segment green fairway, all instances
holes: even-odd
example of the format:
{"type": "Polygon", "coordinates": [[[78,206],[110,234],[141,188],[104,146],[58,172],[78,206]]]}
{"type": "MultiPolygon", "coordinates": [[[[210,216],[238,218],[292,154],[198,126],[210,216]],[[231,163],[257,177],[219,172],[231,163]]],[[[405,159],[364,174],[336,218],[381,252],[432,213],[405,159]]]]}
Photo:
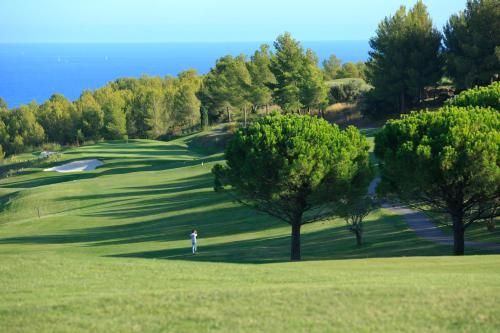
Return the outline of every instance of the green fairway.
{"type": "Polygon", "coordinates": [[[400,217],[378,209],[366,219],[365,246],[356,247],[354,236],[347,231],[343,221],[333,220],[304,226],[302,242],[303,263],[289,263],[290,229],[288,225],[238,204],[227,194],[213,192],[212,166],[223,157],[219,154],[204,154],[202,149],[192,149],[189,144],[197,135],[168,142],[136,140],[128,142],[108,142],[67,150],[57,164],[83,159],[101,159],[105,165],[92,172],[62,174],[34,168],[0,181],[0,331],[13,332],[101,331],[244,332],[278,332],[291,330],[307,332],[364,331],[500,331],[500,255],[483,250],[465,248],[470,257],[447,257],[453,249],[417,238],[400,217]],[[200,254],[191,256],[189,234],[192,228],[198,228],[200,254]]]}

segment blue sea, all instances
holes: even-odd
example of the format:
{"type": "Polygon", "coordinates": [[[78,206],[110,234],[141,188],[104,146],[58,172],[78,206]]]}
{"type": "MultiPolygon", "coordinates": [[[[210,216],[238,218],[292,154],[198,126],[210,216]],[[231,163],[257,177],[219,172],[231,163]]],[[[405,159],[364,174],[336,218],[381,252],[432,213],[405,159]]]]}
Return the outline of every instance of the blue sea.
{"type": "MultiPolygon", "coordinates": [[[[203,75],[214,65],[216,59],[226,54],[237,55],[243,53],[250,56],[263,42],[233,42],[229,43],[169,43],[147,44],[0,44],[0,94],[11,108],[34,100],[41,104],[55,92],[61,93],[73,101],[86,89],[94,89],[120,77],[138,77],[143,74],[164,76],[175,75],[186,69],[193,68],[203,75]]],[[[368,41],[332,41],[330,42],[303,42],[303,47],[313,49],[322,61],[334,52],[342,61],[358,61],[368,59],[368,41]]]]}

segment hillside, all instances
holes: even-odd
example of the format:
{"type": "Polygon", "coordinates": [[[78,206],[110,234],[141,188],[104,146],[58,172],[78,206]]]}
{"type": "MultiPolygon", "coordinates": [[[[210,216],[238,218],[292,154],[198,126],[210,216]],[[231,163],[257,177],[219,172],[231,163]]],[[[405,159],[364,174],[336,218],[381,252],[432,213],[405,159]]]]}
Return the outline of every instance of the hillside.
{"type": "MultiPolygon", "coordinates": [[[[423,331],[474,330],[495,331],[500,328],[498,293],[500,289],[500,256],[446,257],[452,252],[450,248],[417,238],[400,217],[380,209],[368,217],[365,230],[366,244],[359,249],[341,219],[308,225],[303,228],[303,263],[289,263],[289,228],[286,224],[237,204],[226,194],[213,192],[211,166],[222,158],[220,153],[206,154],[189,146],[196,135],[168,142],[147,140],[113,141],[72,149],[64,153],[62,162],[95,158],[103,161],[105,165],[92,172],[61,174],[32,168],[15,177],[0,180],[0,322],[14,331],[75,331],[193,331],[206,332],[216,330],[229,332],[278,331],[423,331]],[[190,255],[189,232],[194,227],[198,228],[200,254],[190,255]]],[[[476,249],[465,249],[470,254],[489,253],[476,249]]]]}

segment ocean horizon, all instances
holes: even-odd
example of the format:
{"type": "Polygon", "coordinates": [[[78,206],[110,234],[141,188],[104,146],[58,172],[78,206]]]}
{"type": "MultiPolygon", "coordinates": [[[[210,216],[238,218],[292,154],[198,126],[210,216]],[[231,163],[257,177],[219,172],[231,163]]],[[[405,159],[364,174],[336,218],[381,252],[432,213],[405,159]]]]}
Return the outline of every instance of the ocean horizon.
{"type": "MultiPolygon", "coordinates": [[[[139,77],[143,75],[159,76],[176,75],[181,71],[193,68],[201,74],[206,74],[215,63],[216,59],[228,54],[235,56],[243,53],[250,57],[262,43],[272,44],[272,42],[170,42],[169,43],[0,43],[0,95],[6,102],[10,108],[29,103],[34,100],[38,103],[42,103],[55,93],[61,93],[71,100],[76,100],[84,89],[93,90],[121,77],[139,77]]],[[[321,62],[333,53],[343,61],[365,61],[368,57],[369,46],[367,41],[303,41],[303,48],[311,48],[318,56],[321,62]]]]}

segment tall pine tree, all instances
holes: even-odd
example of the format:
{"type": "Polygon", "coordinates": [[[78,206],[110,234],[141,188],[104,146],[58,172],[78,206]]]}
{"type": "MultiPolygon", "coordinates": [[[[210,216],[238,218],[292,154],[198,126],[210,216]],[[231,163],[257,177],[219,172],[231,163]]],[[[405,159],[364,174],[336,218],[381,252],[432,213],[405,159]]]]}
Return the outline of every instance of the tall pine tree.
{"type": "Polygon", "coordinates": [[[276,84],[273,85],[273,95],[275,101],[283,110],[297,112],[305,106],[301,103],[301,95],[300,88],[302,77],[302,69],[305,63],[304,51],[299,42],[292,38],[291,34],[287,32],[278,37],[274,44],[276,50],[271,59],[271,69],[276,79],[276,84]]]}
{"type": "Polygon", "coordinates": [[[444,38],[447,74],[453,79],[456,85],[460,90],[472,87],[476,85],[487,85],[493,80],[497,80],[500,73],[500,1],[496,0],[468,0],[465,11],[451,17],[444,29],[444,38]]]}
{"type": "Polygon", "coordinates": [[[386,17],[379,25],[375,36],[370,41],[371,51],[369,52],[370,58],[367,64],[367,79],[375,87],[368,95],[369,111],[375,116],[380,116],[379,111],[405,112],[409,106],[417,105],[422,99],[423,87],[435,84],[441,78],[442,58],[440,53],[441,43],[441,34],[434,28],[426,6],[419,0],[409,12],[403,5],[393,16],[386,17]]]}

